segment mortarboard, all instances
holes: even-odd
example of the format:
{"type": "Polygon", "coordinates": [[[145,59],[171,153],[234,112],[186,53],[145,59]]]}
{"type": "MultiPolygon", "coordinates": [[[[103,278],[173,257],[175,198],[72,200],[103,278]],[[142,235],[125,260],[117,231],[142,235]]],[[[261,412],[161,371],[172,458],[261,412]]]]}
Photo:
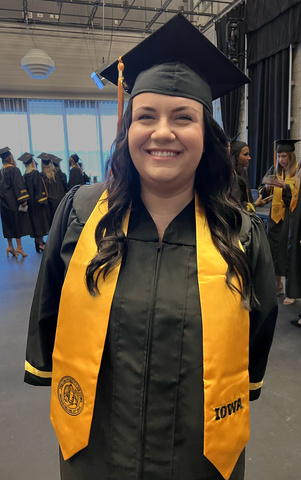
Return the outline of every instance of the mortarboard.
{"type": "Polygon", "coordinates": [[[52,155],[52,161],[55,166],[59,166],[59,164],[63,159],[54,155],[52,155]]]}
{"type": "MultiPolygon", "coordinates": [[[[213,100],[249,82],[248,77],[240,70],[194,26],[182,15],[178,14],[121,58],[124,65],[124,88],[132,97],[143,92],[149,92],[194,99],[202,103],[212,112],[212,100],[213,100]]],[[[118,86],[118,63],[117,61],[100,72],[104,77],[118,86]]]]}
{"type": "Polygon", "coordinates": [[[5,147],[1,149],[0,150],[0,156],[2,160],[3,160],[9,156],[11,154],[10,149],[9,147],[5,147]]]}
{"type": "Polygon", "coordinates": [[[80,158],[76,153],[69,156],[72,158],[73,158],[73,159],[77,164],[80,159],[80,158]]]}
{"type": "Polygon", "coordinates": [[[52,161],[52,154],[47,153],[43,152],[37,157],[39,158],[43,161],[41,162],[47,165],[51,163],[50,162],[52,161]]]}
{"type": "Polygon", "coordinates": [[[287,139],[279,139],[275,141],[276,145],[276,149],[277,153],[290,152],[294,152],[295,150],[295,143],[299,142],[299,140],[287,139]]]}
{"type": "Polygon", "coordinates": [[[34,154],[26,152],[25,153],[21,155],[18,159],[18,160],[23,162],[25,165],[31,163],[33,158],[34,154]]]}

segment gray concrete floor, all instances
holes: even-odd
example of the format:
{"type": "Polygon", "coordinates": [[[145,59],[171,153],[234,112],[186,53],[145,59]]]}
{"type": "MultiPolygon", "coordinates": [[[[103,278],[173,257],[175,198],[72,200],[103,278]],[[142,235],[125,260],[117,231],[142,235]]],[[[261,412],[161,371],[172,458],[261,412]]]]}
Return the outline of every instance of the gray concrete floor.
{"type": "MultiPolygon", "coordinates": [[[[59,480],[58,449],[56,438],[49,420],[50,389],[34,387],[23,383],[24,360],[29,311],[41,255],[35,252],[33,240],[28,237],[23,239],[24,250],[29,254],[25,259],[5,258],[6,241],[0,237],[0,285],[1,289],[0,304],[0,480],[59,480]]],[[[282,306],[283,297],[279,297],[279,317],[262,394],[259,400],[251,404],[251,438],[246,449],[246,480],[301,480],[301,418],[300,413],[301,391],[301,330],[291,325],[290,320],[297,318],[297,314],[301,312],[301,300],[290,306],[282,306]]]]}

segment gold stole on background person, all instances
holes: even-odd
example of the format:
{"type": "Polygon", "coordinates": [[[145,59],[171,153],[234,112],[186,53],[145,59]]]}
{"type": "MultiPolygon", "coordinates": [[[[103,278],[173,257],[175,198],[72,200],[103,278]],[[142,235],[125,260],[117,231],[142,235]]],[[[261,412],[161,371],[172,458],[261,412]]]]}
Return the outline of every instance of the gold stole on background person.
{"type": "MultiPolygon", "coordinates": [[[[273,197],[271,207],[271,218],[272,218],[274,222],[278,224],[280,220],[284,220],[285,212],[285,205],[282,198],[283,190],[282,188],[278,187],[273,187],[273,197]]],[[[286,176],[284,180],[286,184],[288,184],[292,190],[293,187],[295,176],[291,177],[290,176],[286,176]]],[[[283,179],[283,172],[281,178],[283,179]]]]}
{"type": "Polygon", "coordinates": [[[300,189],[301,171],[301,168],[300,171],[296,177],[295,185],[292,194],[292,199],[290,205],[290,212],[293,212],[295,209],[297,205],[298,198],[300,189]]]}
{"type": "MultiPolygon", "coordinates": [[[[242,308],[240,295],[232,293],[226,285],[225,276],[227,265],[213,244],[206,219],[196,196],[196,225],[198,276],[203,328],[204,400],[204,454],[216,467],[225,479],[229,478],[238,458],[249,438],[249,378],[248,374],[249,320],[249,313],[242,308]]],[[[53,358],[53,368],[51,402],[51,419],[58,438],[64,459],[66,460],[88,445],[94,407],[96,387],[105,341],[111,306],[119,274],[120,266],[115,267],[104,280],[101,275],[98,284],[101,295],[91,296],[86,288],[85,279],[86,267],[97,251],[95,240],[95,229],[99,221],[107,213],[106,191],[96,206],[83,229],[70,262],[62,290],[53,358]]],[[[123,229],[126,235],[130,212],[128,211],[123,223],[123,229]]]]}

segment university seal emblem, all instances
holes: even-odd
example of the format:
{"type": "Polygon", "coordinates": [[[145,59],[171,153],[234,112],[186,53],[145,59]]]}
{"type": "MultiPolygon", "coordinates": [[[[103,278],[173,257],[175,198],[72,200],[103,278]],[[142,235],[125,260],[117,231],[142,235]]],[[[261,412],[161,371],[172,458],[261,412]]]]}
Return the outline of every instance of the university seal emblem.
{"type": "Polygon", "coordinates": [[[81,388],[77,381],[73,377],[65,376],[59,382],[57,391],[60,404],[67,414],[74,416],[79,415],[82,411],[84,407],[84,396],[81,388]]]}

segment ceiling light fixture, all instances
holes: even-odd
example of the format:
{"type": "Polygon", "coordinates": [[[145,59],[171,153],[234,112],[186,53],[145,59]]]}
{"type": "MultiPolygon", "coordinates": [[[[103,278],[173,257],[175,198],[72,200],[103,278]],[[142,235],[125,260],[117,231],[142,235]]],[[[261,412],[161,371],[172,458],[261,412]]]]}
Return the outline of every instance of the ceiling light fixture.
{"type": "Polygon", "coordinates": [[[46,79],[55,68],[55,62],[51,58],[44,50],[35,48],[28,51],[22,59],[21,64],[22,68],[34,79],[46,79]]]}

